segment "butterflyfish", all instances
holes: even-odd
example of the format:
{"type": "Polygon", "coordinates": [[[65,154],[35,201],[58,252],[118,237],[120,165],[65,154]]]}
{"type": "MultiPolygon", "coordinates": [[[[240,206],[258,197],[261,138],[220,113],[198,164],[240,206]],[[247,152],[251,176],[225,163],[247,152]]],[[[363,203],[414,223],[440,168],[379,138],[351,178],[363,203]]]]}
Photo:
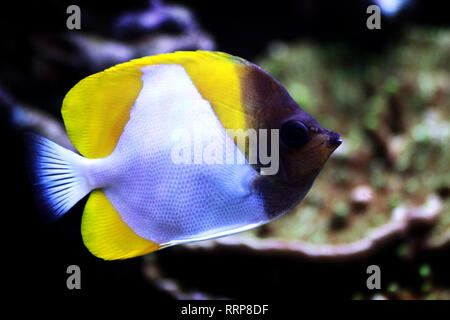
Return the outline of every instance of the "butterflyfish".
{"type": "Polygon", "coordinates": [[[31,178],[36,195],[48,221],[56,221],[79,201],[88,195],[81,222],[81,233],[84,244],[92,254],[106,260],[125,259],[146,254],[173,245],[215,238],[255,228],[287,213],[304,198],[327,159],[342,141],[338,134],[324,128],[297,104],[280,83],[266,71],[247,60],[219,52],[196,51],[171,53],[141,58],[120,64],[82,79],[64,97],[61,112],[67,133],[78,154],[36,134],[31,134],[31,178]]]}

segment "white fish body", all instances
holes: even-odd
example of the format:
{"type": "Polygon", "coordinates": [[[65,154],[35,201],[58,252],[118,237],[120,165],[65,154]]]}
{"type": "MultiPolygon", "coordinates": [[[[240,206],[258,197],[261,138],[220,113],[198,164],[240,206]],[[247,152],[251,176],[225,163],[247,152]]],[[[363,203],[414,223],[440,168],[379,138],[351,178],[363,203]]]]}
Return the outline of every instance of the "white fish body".
{"type": "Polygon", "coordinates": [[[83,197],[89,195],[82,217],[81,232],[86,247],[96,256],[107,260],[124,259],[142,255],[171,245],[213,238],[251,229],[279,217],[294,207],[303,199],[326,160],[341,142],[338,134],[321,127],[317,121],[298,106],[279,82],[259,67],[245,60],[222,53],[200,51],[165,54],[129,61],[83,79],[68,92],[63,102],[62,115],[70,139],[80,155],[64,148],[42,137],[33,135],[31,139],[30,170],[37,196],[48,220],[56,220],[62,216],[83,197]],[[266,132],[267,140],[258,137],[258,144],[244,146],[234,139],[229,130],[236,132],[238,140],[244,138],[249,129],[266,132]],[[272,159],[276,160],[273,173],[260,151],[266,146],[270,147],[272,159]],[[258,162],[248,161],[256,148],[258,155],[258,162]]]}
{"type": "Polygon", "coordinates": [[[89,178],[95,188],[102,188],[127,225],[140,236],[159,244],[176,243],[210,238],[248,229],[267,221],[262,199],[256,193],[251,193],[249,187],[252,180],[257,176],[257,172],[247,163],[242,165],[193,163],[173,163],[172,152],[179,142],[174,139],[178,133],[190,133],[200,130],[203,136],[210,137],[209,141],[200,141],[202,150],[214,143],[218,143],[218,151],[226,146],[233,148],[233,152],[241,152],[228,136],[222,125],[215,115],[209,102],[201,97],[183,67],[175,65],[146,66],[143,70],[143,87],[130,113],[130,118],[119,140],[116,148],[110,156],[95,161],[90,165],[89,178]]]}

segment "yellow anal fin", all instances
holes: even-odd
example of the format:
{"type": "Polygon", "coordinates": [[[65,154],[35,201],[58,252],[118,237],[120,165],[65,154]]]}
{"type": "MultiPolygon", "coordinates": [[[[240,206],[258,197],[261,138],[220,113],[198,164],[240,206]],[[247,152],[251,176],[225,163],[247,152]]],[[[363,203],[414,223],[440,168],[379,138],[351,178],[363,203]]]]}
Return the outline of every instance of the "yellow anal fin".
{"type": "Polygon", "coordinates": [[[126,259],[146,254],[159,249],[159,245],[143,238],[134,233],[130,227],[125,224],[103,191],[99,190],[95,190],[91,194],[87,202],[82,218],[81,231],[84,243],[90,252],[94,255],[105,260],[109,260],[126,259]]]}

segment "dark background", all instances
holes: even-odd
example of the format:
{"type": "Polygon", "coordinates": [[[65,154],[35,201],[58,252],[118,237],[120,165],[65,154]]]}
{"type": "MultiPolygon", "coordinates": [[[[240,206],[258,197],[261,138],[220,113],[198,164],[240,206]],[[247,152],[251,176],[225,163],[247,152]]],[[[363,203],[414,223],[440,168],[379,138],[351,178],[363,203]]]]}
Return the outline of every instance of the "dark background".
{"type": "MultiPolygon", "coordinates": [[[[83,65],[75,66],[49,60],[53,70],[46,64],[36,73],[36,60],[43,59],[34,42],[49,39],[49,47],[57,43],[70,53],[75,50],[69,43],[53,42],[52,37],[66,31],[66,6],[77,3],[82,11],[82,32],[129,42],[139,39],[143,34],[163,32],[177,34],[187,26],[170,20],[150,30],[142,30],[128,26],[118,31],[113,22],[121,13],[143,10],[147,5],[147,1],[54,1],[29,3],[13,2],[1,6],[0,29],[0,113],[0,124],[2,147],[2,243],[3,283],[11,293],[34,292],[38,296],[44,293],[59,295],[126,294],[138,293],[148,298],[169,298],[168,294],[143,277],[141,257],[124,261],[105,262],[92,256],[83,245],[79,229],[84,200],[54,225],[45,225],[40,220],[28,181],[24,163],[23,127],[11,120],[14,104],[31,105],[58,118],[62,99],[67,91],[83,77],[95,72],[95,67],[83,65]],[[82,271],[82,291],[69,291],[66,287],[66,267],[72,264],[79,265],[82,271]]],[[[191,10],[199,27],[212,35],[217,49],[251,60],[261,54],[272,40],[313,39],[322,42],[341,40],[359,53],[362,60],[366,54],[380,54],[400,37],[403,30],[412,24],[421,25],[448,26],[449,20],[443,1],[413,1],[394,19],[383,19],[382,29],[374,32],[365,29],[367,1],[238,1],[232,0],[224,2],[192,0],[167,2],[185,5],[191,10]]],[[[399,262],[393,253],[395,242],[363,260],[346,262],[315,262],[289,259],[275,255],[264,269],[271,272],[249,279],[247,275],[258,272],[261,263],[267,263],[261,257],[229,251],[206,256],[200,253],[181,253],[174,255],[171,248],[158,253],[158,257],[173,276],[191,274],[192,278],[184,279],[190,285],[219,295],[246,298],[272,298],[289,296],[298,284],[308,289],[296,292],[299,298],[319,298],[349,299],[356,288],[364,292],[366,273],[360,266],[382,261],[381,267],[390,270],[383,274],[383,281],[399,270],[407,269],[406,262],[399,262]],[[207,264],[212,275],[217,274],[217,284],[201,283],[202,274],[198,274],[195,264],[207,264]],[[220,280],[220,272],[235,271],[242,286],[238,289],[220,280]],[[299,269],[303,275],[301,284],[284,277],[293,269],[299,269]]],[[[426,253],[413,263],[425,261],[435,264],[438,282],[449,285],[448,249],[433,253],[426,253]]],[[[401,275],[410,282],[419,281],[416,275],[405,273],[401,275]]]]}

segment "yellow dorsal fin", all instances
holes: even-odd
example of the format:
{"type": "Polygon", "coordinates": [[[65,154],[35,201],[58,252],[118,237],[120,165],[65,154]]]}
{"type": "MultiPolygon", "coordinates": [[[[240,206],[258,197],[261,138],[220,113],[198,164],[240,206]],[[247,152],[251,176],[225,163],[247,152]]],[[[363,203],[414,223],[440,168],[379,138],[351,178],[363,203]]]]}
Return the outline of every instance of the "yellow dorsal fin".
{"type": "Polygon", "coordinates": [[[146,254],[153,251],[158,250],[160,246],[135,234],[123,221],[106,196],[100,189],[93,191],[88,200],[83,214],[82,221],[81,230],[84,243],[91,253],[100,258],[107,260],[125,259],[146,254]]]}
{"type": "Polygon", "coordinates": [[[68,92],[63,102],[62,115],[70,140],[81,154],[88,158],[101,158],[110,154],[114,149],[126,123],[129,119],[129,112],[142,87],[141,71],[135,68],[124,68],[114,67],[90,76],[82,80],[68,92]]]}
{"type": "Polygon", "coordinates": [[[129,112],[142,87],[142,73],[141,68],[148,65],[165,64],[178,64],[184,67],[202,96],[211,103],[216,114],[226,129],[241,129],[246,130],[245,112],[241,97],[241,77],[245,65],[244,60],[219,52],[198,51],[194,52],[178,52],[142,58],[118,65],[99,73],[90,76],[82,80],[70,90],[63,101],[62,114],[70,140],[81,154],[88,158],[101,158],[107,156],[114,150],[125,125],[129,119],[129,112]]]}

